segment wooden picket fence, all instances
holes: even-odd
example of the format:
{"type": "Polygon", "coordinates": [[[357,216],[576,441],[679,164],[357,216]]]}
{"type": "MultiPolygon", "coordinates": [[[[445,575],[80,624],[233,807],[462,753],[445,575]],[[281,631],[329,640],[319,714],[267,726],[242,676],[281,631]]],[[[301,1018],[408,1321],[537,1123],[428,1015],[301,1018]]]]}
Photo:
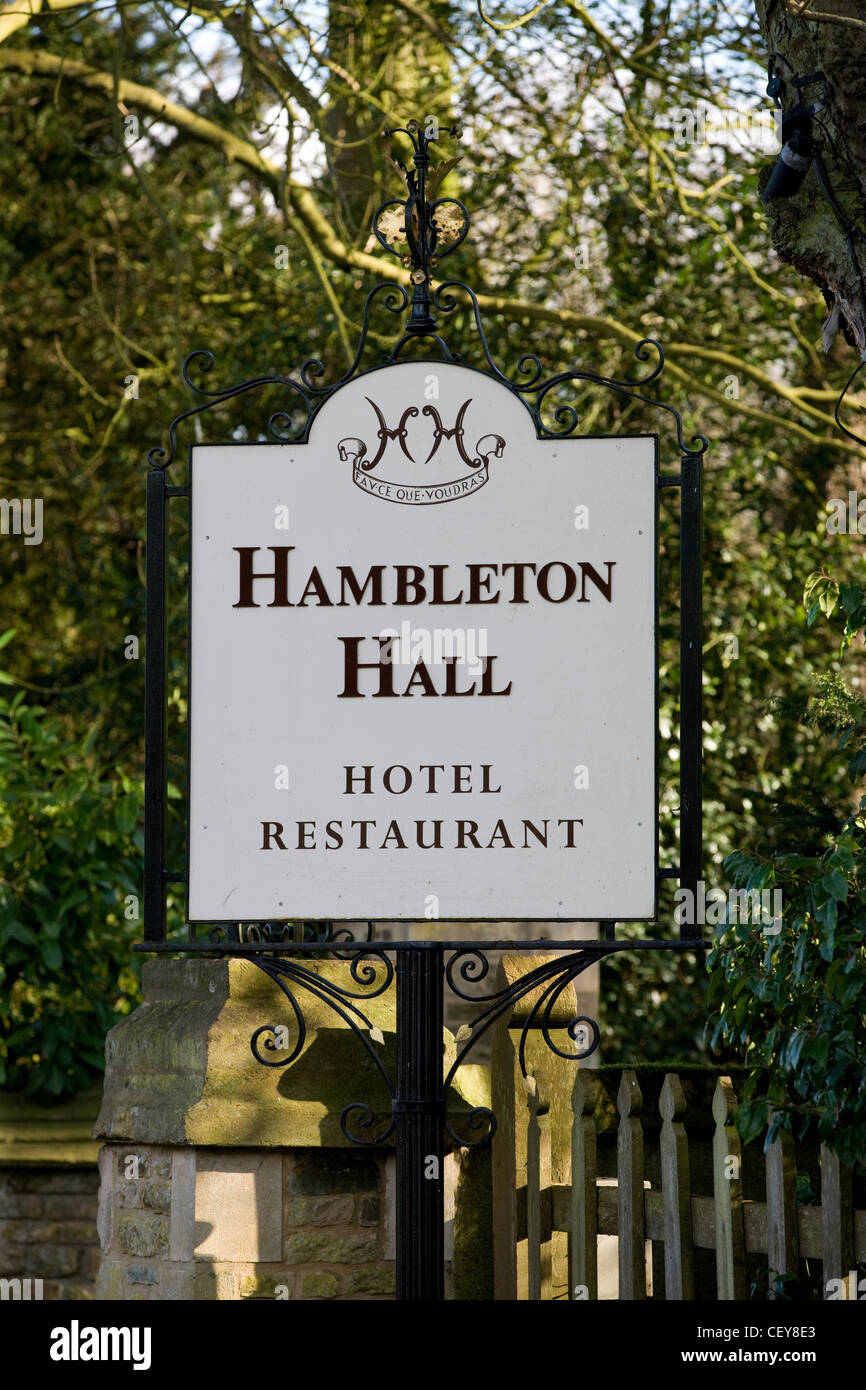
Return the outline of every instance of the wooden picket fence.
{"type": "Polygon", "coordinates": [[[581,1071],[549,1052],[540,1036],[530,1038],[527,1053],[529,1077],[524,1079],[517,1062],[520,1016],[496,1040],[492,1065],[493,1105],[500,1123],[493,1149],[495,1298],[534,1300],[620,1298],[746,1300],[763,1286],[768,1297],[840,1297],[857,1297],[855,1269],[866,1257],[866,1210],[855,1210],[853,1174],[824,1146],[797,1145],[785,1131],[764,1154],[760,1142],[743,1146],[733,1121],[738,1102],[735,1079],[703,1070],[665,1073],[651,1069],[581,1071]],[[618,1293],[599,1275],[599,1236],[617,1236],[618,1293]],[[797,1204],[798,1172],[811,1184],[807,1204],[797,1204]],[[845,1280],[844,1292],[830,1283],[845,1280]]]}

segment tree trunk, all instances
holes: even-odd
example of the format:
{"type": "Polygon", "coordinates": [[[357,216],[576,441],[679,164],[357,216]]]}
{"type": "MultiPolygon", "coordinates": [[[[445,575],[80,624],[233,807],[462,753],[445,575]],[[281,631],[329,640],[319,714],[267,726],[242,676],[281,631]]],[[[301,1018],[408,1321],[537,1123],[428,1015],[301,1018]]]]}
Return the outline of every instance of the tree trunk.
{"type": "MultiPolygon", "coordinates": [[[[799,100],[791,78],[822,72],[831,86],[828,108],[819,112],[812,131],[827,171],[830,188],[847,220],[862,228],[866,221],[866,22],[862,0],[788,0],[754,0],[769,52],[778,54],[775,69],[786,85],[782,97],[786,112],[799,100]],[[811,20],[806,17],[810,7],[820,18],[811,20]]],[[[766,205],[772,241],[780,257],[819,285],[832,312],[825,331],[825,347],[838,326],[848,341],[862,352],[866,347],[866,321],[862,285],[846,237],[823,192],[814,162],[796,196],[772,200],[766,205]]],[[[866,245],[862,236],[853,235],[853,247],[861,266],[866,266],[866,245]]],[[[808,106],[820,96],[822,85],[819,81],[803,89],[803,99],[808,106]]],[[[772,169],[769,165],[760,178],[762,192],[772,169]]]]}
{"type": "Polygon", "coordinates": [[[329,172],[337,194],[340,229],[345,240],[363,245],[368,235],[371,215],[383,195],[380,186],[382,158],[376,137],[386,124],[405,125],[406,121],[434,115],[446,127],[453,118],[449,42],[452,6],[442,0],[436,0],[425,7],[430,27],[420,21],[414,7],[377,0],[329,0],[328,58],[337,66],[331,77],[331,103],[325,120],[329,172]],[[349,73],[358,90],[352,92],[340,73],[349,73]],[[367,92],[378,102],[378,107],[363,99],[367,92]]]}

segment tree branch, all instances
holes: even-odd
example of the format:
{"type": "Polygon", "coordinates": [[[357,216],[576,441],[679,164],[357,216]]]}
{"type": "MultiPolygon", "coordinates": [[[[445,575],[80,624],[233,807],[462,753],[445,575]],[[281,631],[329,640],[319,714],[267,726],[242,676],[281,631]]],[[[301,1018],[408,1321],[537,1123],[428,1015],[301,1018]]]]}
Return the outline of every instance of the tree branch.
{"type": "Polygon", "coordinates": [[[799,18],[817,23],[821,22],[851,27],[866,30],[866,20],[849,16],[837,15],[819,11],[815,11],[811,9],[812,0],[788,0],[787,9],[789,13],[799,18]]]}
{"type": "MultiPolygon", "coordinates": [[[[217,124],[170,100],[151,87],[115,77],[79,61],[37,51],[0,48],[0,71],[4,68],[56,78],[68,78],[87,87],[108,93],[112,99],[136,106],[223,153],[262,180],[274,196],[277,207],[284,215],[288,209],[281,206],[281,186],[290,209],[300,219],[319,251],[334,264],[345,269],[383,275],[382,259],[345,245],[319,207],[310,189],[286,179],[278,165],[264,156],[251,142],[241,139],[217,124]]],[[[785,385],[745,360],[724,351],[689,342],[673,342],[665,348],[668,371],[692,391],[720,403],[727,412],[773,422],[804,439],[839,451],[857,453],[856,446],[836,436],[834,417],[810,404],[796,389],[785,385]],[[697,360],[711,362],[752,380],[767,392],[788,403],[831,433],[826,437],[791,420],[727,397],[680,364],[697,360]]],[[[544,323],[617,341],[633,349],[643,336],[611,318],[582,314],[503,296],[477,293],[480,310],[512,320],[544,323]]],[[[408,286],[410,273],[401,266],[389,268],[388,278],[408,286]]]]}
{"type": "Polygon", "coordinates": [[[46,11],[59,11],[93,4],[96,0],[12,0],[0,10],[0,44],[9,36],[25,26],[36,16],[46,11]]]}
{"type": "Polygon", "coordinates": [[[139,108],[216,148],[221,149],[228,159],[239,163],[261,177],[275,193],[278,189],[281,173],[279,167],[264,156],[251,142],[241,139],[217,124],[168,99],[154,89],[125,79],[115,80],[114,76],[82,62],[35,50],[20,50],[0,48],[0,68],[14,69],[29,75],[42,75],[60,78],[66,77],[88,88],[104,91],[119,102],[139,108]]]}
{"type": "Polygon", "coordinates": [[[532,10],[514,20],[503,22],[496,21],[484,11],[483,0],[476,0],[478,13],[482,21],[497,32],[507,32],[525,26],[549,4],[551,0],[539,0],[532,10]]]}

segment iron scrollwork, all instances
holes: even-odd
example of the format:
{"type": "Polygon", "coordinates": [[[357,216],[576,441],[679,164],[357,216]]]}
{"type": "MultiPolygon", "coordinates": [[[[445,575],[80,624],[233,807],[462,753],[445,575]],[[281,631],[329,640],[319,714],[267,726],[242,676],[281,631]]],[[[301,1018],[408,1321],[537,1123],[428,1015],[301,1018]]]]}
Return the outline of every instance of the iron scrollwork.
{"type": "MultiPolygon", "coordinates": [[[[260,944],[264,946],[281,946],[308,943],[334,943],[334,949],[330,954],[333,958],[348,959],[349,955],[336,948],[341,944],[357,944],[359,939],[348,924],[336,928],[333,922],[321,921],[269,921],[253,923],[219,924],[207,930],[207,939],[216,947],[226,944],[260,944]]],[[[365,926],[365,935],[361,940],[370,943],[374,938],[374,925],[369,920],[365,926]]]]}
{"type": "MultiPolygon", "coordinates": [[[[348,925],[336,927],[332,921],[278,922],[250,923],[243,929],[243,938],[246,942],[278,945],[307,942],[334,943],[335,947],[340,943],[355,943],[359,940],[348,925]]],[[[368,920],[365,929],[364,940],[369,943],[374,940],[374,924],[368,920]]],[[[329,954],[338,959],[350,959],[345,952],[335,949],[329,954]]]]}
{"type": "MultiPolygon", "coordinates": [[[[600,1044],[600,1031],[596,1021],[586,1015],[576,1015],[564,1028],[576,1045],[576,1051],[564,1051],[552,1037],[554,1010],[563,993],[580,974],[602,956],[620,948],[619,944],[592,943],[583,948],[549,960],[502,988],[483,995],[468,992],[457,979],[469,985],[481,983],[489,974],[490,963],[482,947],[461,947],[447,960],[445,978],[450,989],[461,1000],[484,1005],[477,1017],[458,1032],[458,1044],[464,1039],[446,1076],[445,1085],[446,1092],[467,1055],[489,1028],[510,1012],[518,1001],[538,990],[539,996],[532,1005],[522,1025],[518,1047],[518,1058],[522,1076],[527,1077],[526,1048],[529,1031],[539,1029],[548,1048],[558,1056],[571,1061],[586,1060],[600,1044]]],[[[486,1122],[487,1130],[477,1140],[458,1135],[446,1120],[447,1131],[455,1142],[468,1147],[480,1147],[490,1142],[496,1130],[496,1117],[486,1107],[475,1107],[467,1118],[470,1130],[483,1128],[486,1122]]]]}
{"type": "MultiPolygon", "coordinates": [[[[590,1057],[600,1044],[600,1031],[596,1020],[579,1013],[565,1025],[554,1022],[554,1011],[561,997],[578,975],[602,956],[623,948],[624,943],[588,943],[585,947],[548,960],[510,984],[484,995],[468,992],[464,985],[477,985],[489,975],[490,963],[482,947],[462,946],[451,955],[444,968],[444,978],[452,992],[462,1000],[483,1005],[477,1017],[457,1033],[457,1053],[444,1079],[443,1092],[446,1099],[459,1069],[481,1037],[524,997],[539,992],[522,1024],[517,1056],[523,1077],[527,1076],[526,1047],[530,1030],[538,1029],[548,1049],[565,1060],[580,1061],[590,1057]],[[574,1051],[566,1051],[552,1035],[555,1028],[563,1029],[576,1045],[574,1051]]],[[[389,988],[394,978],[394,968],[383,946],[351,952],[351,977],[362,989],[355,991],[323,978],[300,961],[282,956],[255,955],[255,964],[277,984],[291,1005],[295,1026],[295,1039],[289,1047],[284,1024],[265,1024],[255,1030],[250,1041],[251,1051],[260,1064],[274,1068],[287,1067],[300,1056],[307,1036],[303,1012],[294,990],[304,988],[330,1007],[358,1035],[386,1085],[392,1106],[391,1120],[370,1139],[361,1132],[375,1124],[376,1114],[367,1102],[355,1101],[344,1107],[340,1119],[341,1130],[350,1141],[367,1147],[385,1144],[408,1103],[401,1100],[383,1062],[373,1044],[377,1034],[356,1001],[377,998],[389,988]],[[355,1117],[355,1130],[349,1123],[350,1115],[355,1117]],[[380,966],[384,973],[377,981],[380,966]]],[[[467,1130],[459,1133],[447,1116],[444,1100],[439,1108],[444,1131],[458,1147],[481,1148],[490,1143],[497,1129],[496,1117],[489,1107],[476,1106],[460,1117],[467,1130]]]]}
{"type": "MultiPolygon", "coordinates": [[[[681,416],[675,408],[644,393],[659,377],[666,361],[662,344],[646,337],[635,342],[633,352],[638,364],[651,364],[647,373],[621,379],[580,368],[547,375],[540,359],[532,352],[520,356],[513,378],[501,370],[490,351],[477,294],[468,284],[456,278],[435,284],[433,274],[443,259],[461,247],[472,223],[466,206],[456,198],[434,196],[460,156],[432,164],[431,147],[440,137],[439,130],[410,120],[405,126],[386,131],[387,138],[401,132],[411,140],[413,168],[391,155],[405,187],[406,197],[387,199],[373,217],[373,231],[378,244],[397,258],[408,273],[409,287],[395,280],[379,282],[366,295],[357,347],[351,364],[335,380],[325,383],[326,367],[319,358],[308,359],[299,369],[296,377],[278,373],[257,376],[233,386],[211,389],[200,381],[215,367],[214,353],[198,347],[185,358],[181,371],[184,384],[203,400],[174,417],[167,429],[167,447],[158,444],[147,453],[151,468],[166,470],[176,457],[178,427],[185,421],[214,407],[267,386],[279,387],[290,394],[292,402],[271,414],[264,425],[264,437],[279,443],[303,442],[307,437],[316,413],[330,396],[359,374],[369,334],[372,308],[380,302],[390,314],[407,316],[391,349],[381,357],[379,366],[397,363],[407,343],[423,339],[438,350],[445,362],[461,363],[439,331],[436,315],[452,315],[466,299],[487,369],[500,383],[526,403],[541,439],[573,437],[581,423],[575,406],[561,401],[552,407],[552,425],[546,421],[544,408],[549,398],[568,385],[584,382],[667,413],[674,421],[680,453],[701,457],[709,446],[706,437],[697,433],[686,439],[681,416]]],[[[459,138],[460,128],[455,124],[442,133],[459,138]]],[[[474,468],[479,461],[466,456],[467,465],[474,468]]]]}
{"type": "MultiPolygon", "coordinates": [[[[377,1030],[358,1004],[379,997],[390,987],[394,977],[394,966],[383,950],[372,947],[351,955],[350,977],[361,988],[354,990],[326,978],[296,958],[260,955],[255,957],[255,964],[278,986],[289,1003],[294,1017],[295,1041],[289,1046],[286,1024],[265,1024],[256,1029],[250,1039],[251,1050],[258,1063],[271,1068],[285,1068],[299,1057],[305,1044],[307,1031],[302,1007],[295,993],[295,989],[303,989],[327,1005],[359,1038],[382,1079],[393,1103],[396,1089],[373,1042],[377,1030]]],[[[373,1146],[385,1143],[395,1128],[395,1118],[392,1114],[387,1126],[372,1139],[353,1132],[349,1125],[349,1116],[354,1114],[359,1130],[371,1128],[377,1118],[373,1109],[367,1102],[352,1102],[343,1109],[340,1119],[341,1129],[347,1139],[360,1145],[373,1146]]]]}

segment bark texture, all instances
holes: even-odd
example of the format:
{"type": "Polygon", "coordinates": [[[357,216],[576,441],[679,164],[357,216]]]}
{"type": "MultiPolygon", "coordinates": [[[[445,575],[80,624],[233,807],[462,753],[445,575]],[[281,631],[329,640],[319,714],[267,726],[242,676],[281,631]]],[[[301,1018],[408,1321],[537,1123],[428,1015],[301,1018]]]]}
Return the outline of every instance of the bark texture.
{"type": "MultiPolygon", "coordinates": [[[[849,221],[866,229],[866,4],[861,0],[815,0],[804,6],[800,0],[754,0],[769,51],[775,51],[788,62],[778,61],[775,67],[786,83],[785,109],[797,101],[790,77],[823,71],[832,89],[832,99],[813,128],[828,172],[831,189],[849,221]]],[[[772,241],[781,258],[818,284],[831,311],[825,336],[826,347],[836,326],[861,353],[866,347],[866,324],[860,287],[845,236],[825,198],[814,164],[796,197],[771,201],[767,208],[772,241]]],[[[866,241],[855,236],[854,247],[861,266],[866,266],[866,241]]],[[[820,83],[805,89],[806,102],[817,99],[820,83]]],[[[762,190],[773,166],[768,166],[761,178],[762,190]]]]}

